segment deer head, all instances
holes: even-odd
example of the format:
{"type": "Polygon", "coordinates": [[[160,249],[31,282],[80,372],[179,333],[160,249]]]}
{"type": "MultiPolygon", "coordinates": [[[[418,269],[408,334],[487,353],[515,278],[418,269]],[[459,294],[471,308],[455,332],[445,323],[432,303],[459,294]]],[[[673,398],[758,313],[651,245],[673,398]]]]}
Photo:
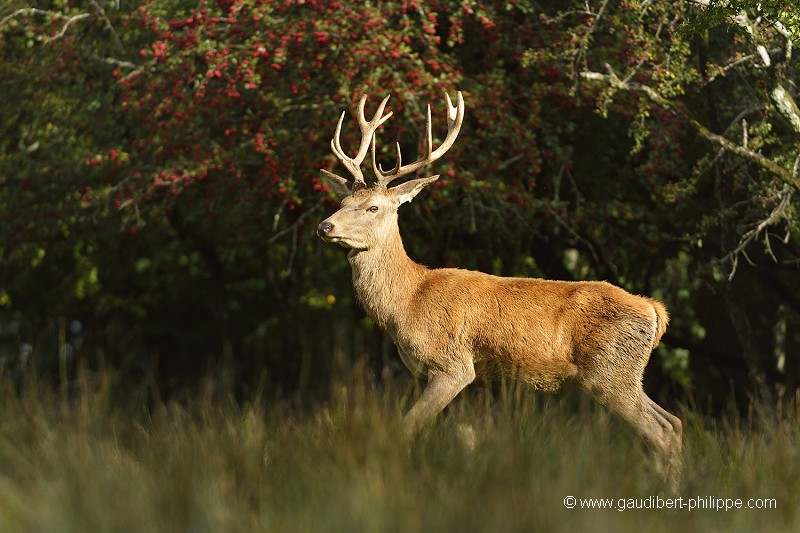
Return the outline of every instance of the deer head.
{"type": "Polygon", "coordinates": [[[463,97],[459,91],[456,107],[446,94],[448,131],[445,139],[437,149],[433,150],[430,104],[427,108],[426,151],[413,163],[402,165],[400,146],[397,142],[397,161],[395,167],[385,172],[376,161],[375,137],[377,128],[387,120],[393,113],[383,114],[389,95],[384,98],[371,121],[367,121],[364,112],[367,96],[363,96],[359,102],[357,118],[362,135],[359,148],[355,156],[351,158],[344,153],[340,143],[341,128],[345,113],[340,116],[331,145],[333,152],[354,178],[349,180],[322,169],[332,189],[343,199],[339,211],[318,225],[317,234],[327,242],[333,242],[355,250],[367,250],[383,240],[397,224],[397,210],[400,205],[411,200],[427,185],[437,179],[438,175],[413,179],[388,188],[391,182],[414,173],[438,159],[452,146],[460,130],[464,113],[463,97]],[[365,181],[360,167],[371,146],[372,167],[376,180],[370,187],[365,181]]]}

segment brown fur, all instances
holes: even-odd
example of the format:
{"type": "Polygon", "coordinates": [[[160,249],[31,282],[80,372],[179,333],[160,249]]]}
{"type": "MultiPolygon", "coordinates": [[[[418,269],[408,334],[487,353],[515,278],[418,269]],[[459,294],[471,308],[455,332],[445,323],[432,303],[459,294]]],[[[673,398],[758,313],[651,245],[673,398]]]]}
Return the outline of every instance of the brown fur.
{"type": "Polygon", "coordinates": [[[412,372],[427,372],[429,381],[422,395],[404,418],[404,432],[411,437],[419,426],[442,410],[459,392],[478,376],[510,375],[523,380],[539,389],[554,391],[567,379],[573,379],[635,428],[657,454],[657,464],[675,489],[678,479],[681,443],[681,421],[650,400],[642,390],[642,376],[649,357],[665,332],[669,319],[665,307],[655,300],[633,295],[606,282],[569,282],[499,277],[461,269],[429,269],[412,261],[405,252],[397,225],[397,208],[410,200],[438,176],[413,179],[387,189],[388,183],[411,174],[442,156],[455,141],[464,117],[464,101],[460,92],[455,107],[447,96],[448,135],[439,147],[433,150],[429,107],[425,152],[419,160],[401,167],[399,155],[395,169],[385,172],[375,163],[374,132],[392,113],[382,114],[389,96],[382,101],[373,119],[367,122],[364,114],[365,96],[360,100],[357,117],[362,136],[359,150],[352,159],[342,151],[339,141],[343,113],[332,141],[332,151],[353,176],[353,182],[324,170],[330,185],[343,199],[340,210],[319,225],[318,234],[324,239],[349,248],[355,293],[367,312],[393,337],[402,359],[412,372]],[[376,184],[367,189],[360,168],[371,141],[376,184]]]}
{"type": "Polygon", "coordinates": [[[405,364],[414,372],[427,372],[429,385],[403,421],[410,436],[427,420],[441,410],[467,385],[477,377],[514,376],[541,390],[556,391],[565,380],[576,379],[588,392],[631,424],[657,453],[657,464],[676,484],[681,442],[681,422],[646,396],[642,388],[642,376],[650,355],[665,331],[669,320],[665,307],[656,300],[631,294],[607,282],[573,282],[520,278],[507,278],[455,268],[430,269],[412,261],[404,250],[397,223],[398,199],[414,185],[410,182],[388,190],[377,188],[361,190],[343,200],[341,209],[320,225],[329,224],[331,229],[322,238],[352,248],[348,256],[352,268],[355,293],[366,311],[394,340],[405,364]],[[376,214],[369,207],[378,207],[376,214]]]}

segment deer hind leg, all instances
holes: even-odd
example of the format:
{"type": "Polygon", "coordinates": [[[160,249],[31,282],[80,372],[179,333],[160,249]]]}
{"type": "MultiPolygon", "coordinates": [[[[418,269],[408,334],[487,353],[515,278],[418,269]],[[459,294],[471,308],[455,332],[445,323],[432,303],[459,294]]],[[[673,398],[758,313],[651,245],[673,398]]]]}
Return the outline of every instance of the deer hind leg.
{"type": "Polygon", "coordinates": [[[659,406],[644,393],[641,383],[643,373],[650,354],[650,339],[629,335],[614,340],[585,359],[579,369],[578,379],[583,386],[601,403],[607,406],[634,428],[647,444],[654,454],[655,466],[669,484],[673,490],[677,490],[680,475],[681,423],[679,419],[659,406]]]}
{"type": "Polygon", "coordinates": [[[677,448],[677,451],[680,451],[682,447],[681,441],[682,433],[682,424],[679,418],[664,409],[650,398],[642,390],[642,394],[646,403],[655,413],[659,418],[669,435],[669,429],[673,430],[671,434],[674,441],[673,446],[677,448]]]}
{"type": "Polygon", "coordinates": [[[441,411],[454,399],[456,395],[475,379],[475,371],[471,362],[463,368],[448,372],[429,372],[429,378],[426,387],[421,396],[405,416],[403,420],[403,434],[409,440],[416,434],[420,427],[441,411]]]}
{"type": "Polygon", "coordinates": [[[589,385],[588,390],[599,402],[607,406],[630,425],[646,443],[653,454],[654,465],[673,491],[677,491],[680,481],[680,421],[652,401],[642,390],[640,382],[614,382],[589,380],[584,386],[589,385]]]}
{"type": "Polygon", "coordinates": [[[666,473],[671,485],[676,489],[680,479],[680,475],[682,468],[682,424],[679,418],[664,409],[650,398],[642,390],[641,395],[646,405],[652,412],[658,420],[661,425],[665,441],[667,442],[668,448],[665,458],[667,471],[666,473]]]}

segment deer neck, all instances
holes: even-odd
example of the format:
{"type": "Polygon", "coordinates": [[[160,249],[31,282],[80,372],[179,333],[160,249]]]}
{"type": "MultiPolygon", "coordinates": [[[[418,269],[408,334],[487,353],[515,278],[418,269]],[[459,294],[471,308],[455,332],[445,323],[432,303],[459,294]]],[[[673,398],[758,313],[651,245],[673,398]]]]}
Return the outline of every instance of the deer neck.
{"type": "Polygon", "coordinates": [[[393,335],[406,311],[413,295],[419,286],[427,268],[414,262],[408,256],[405,250],[397,226],[393,232],[379,245],[363,251],[352,250],[348,255],[352,270],[354,290],[358,299],[369,315],[384,329],[393,335]]]}

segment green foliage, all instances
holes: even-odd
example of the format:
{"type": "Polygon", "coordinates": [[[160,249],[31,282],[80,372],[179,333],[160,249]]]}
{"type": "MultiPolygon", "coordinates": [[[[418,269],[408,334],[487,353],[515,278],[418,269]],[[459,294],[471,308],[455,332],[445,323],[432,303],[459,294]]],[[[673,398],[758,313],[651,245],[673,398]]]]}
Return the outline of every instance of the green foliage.
{"type": "Polygon", "coordinates": [[[672,324],[648,380],[662,392],[724,405],[732,391],[743,403],[756,386],[751,376],[761,372],[774,392],[794,390],[800,382],[797,276],[798,246],[794,170],[798,144],[791,109],[775,101],[775,88],[797,85],[797,61],[775,21],[793,29],[793,11],[762,1],[763,16],[752,34],[734,23],[724,31],[705,23],[701,38],[681,30],[701,16],[726,16],[738,3],[701,8],[688,2],[520,1],[363,2],[228,0],[105,3],[14,0],[0,8],[0,348],[4,368],[12,372],[65,370],[70,377],[80,363],[152,376],[170,393],[221,366],[243,390],[264,379],[286,394],[324,395],[331,376],[367,352],[375,369],[392,369],[397,359],[352,299],[348,266],[341,251],[317,241],[313,228],[335,206],[317,172],[335,167],[328,146],[339,112],[348,111],[342,132],[345,151],[357,143],[352,108],[362,94],[370,94],[369,109],[387,92],[394,117],[378,134],[378,161],[392,161],[395,138],[403,145],[405,161],[418,155],[427,102],[433,103],[434,137],[443,134],[442,92],[463,91],[467,118],[458,142],[434,170],[443,176],[401,213],[401,229],[412,257],[428,265],[478,268],[494,274],[608,280],[635,292],[658,295],[671,309],[672,324]],[[83,334],[58,338],[59,324],[74,320],[87,327],[83,334]],[[759,45],[776,55],[765,67],[759,45]],[[786,365],[778,371],[774,353],[786,353],[786,365]],[[75,359],[58,359],[68,343],[75,359]],[[776,320],[788,333],[774,336],[776,320]]]}
{"type": "Polygon", "coordinates": [[[710,29],[727,22],[732,18],[744,13],[754,19],[759,19],[764,26],[771,26],[779,24],[790,34],[793,41],[800,41],[800,9],[796,6],[781,0],[708,0],[708,2],[695,2],[699,4],[705,4],[702,8],[698,7],[694,12],[692,18],[685,23],[684,30],[689,33],[699,33],[710,29]]]}

